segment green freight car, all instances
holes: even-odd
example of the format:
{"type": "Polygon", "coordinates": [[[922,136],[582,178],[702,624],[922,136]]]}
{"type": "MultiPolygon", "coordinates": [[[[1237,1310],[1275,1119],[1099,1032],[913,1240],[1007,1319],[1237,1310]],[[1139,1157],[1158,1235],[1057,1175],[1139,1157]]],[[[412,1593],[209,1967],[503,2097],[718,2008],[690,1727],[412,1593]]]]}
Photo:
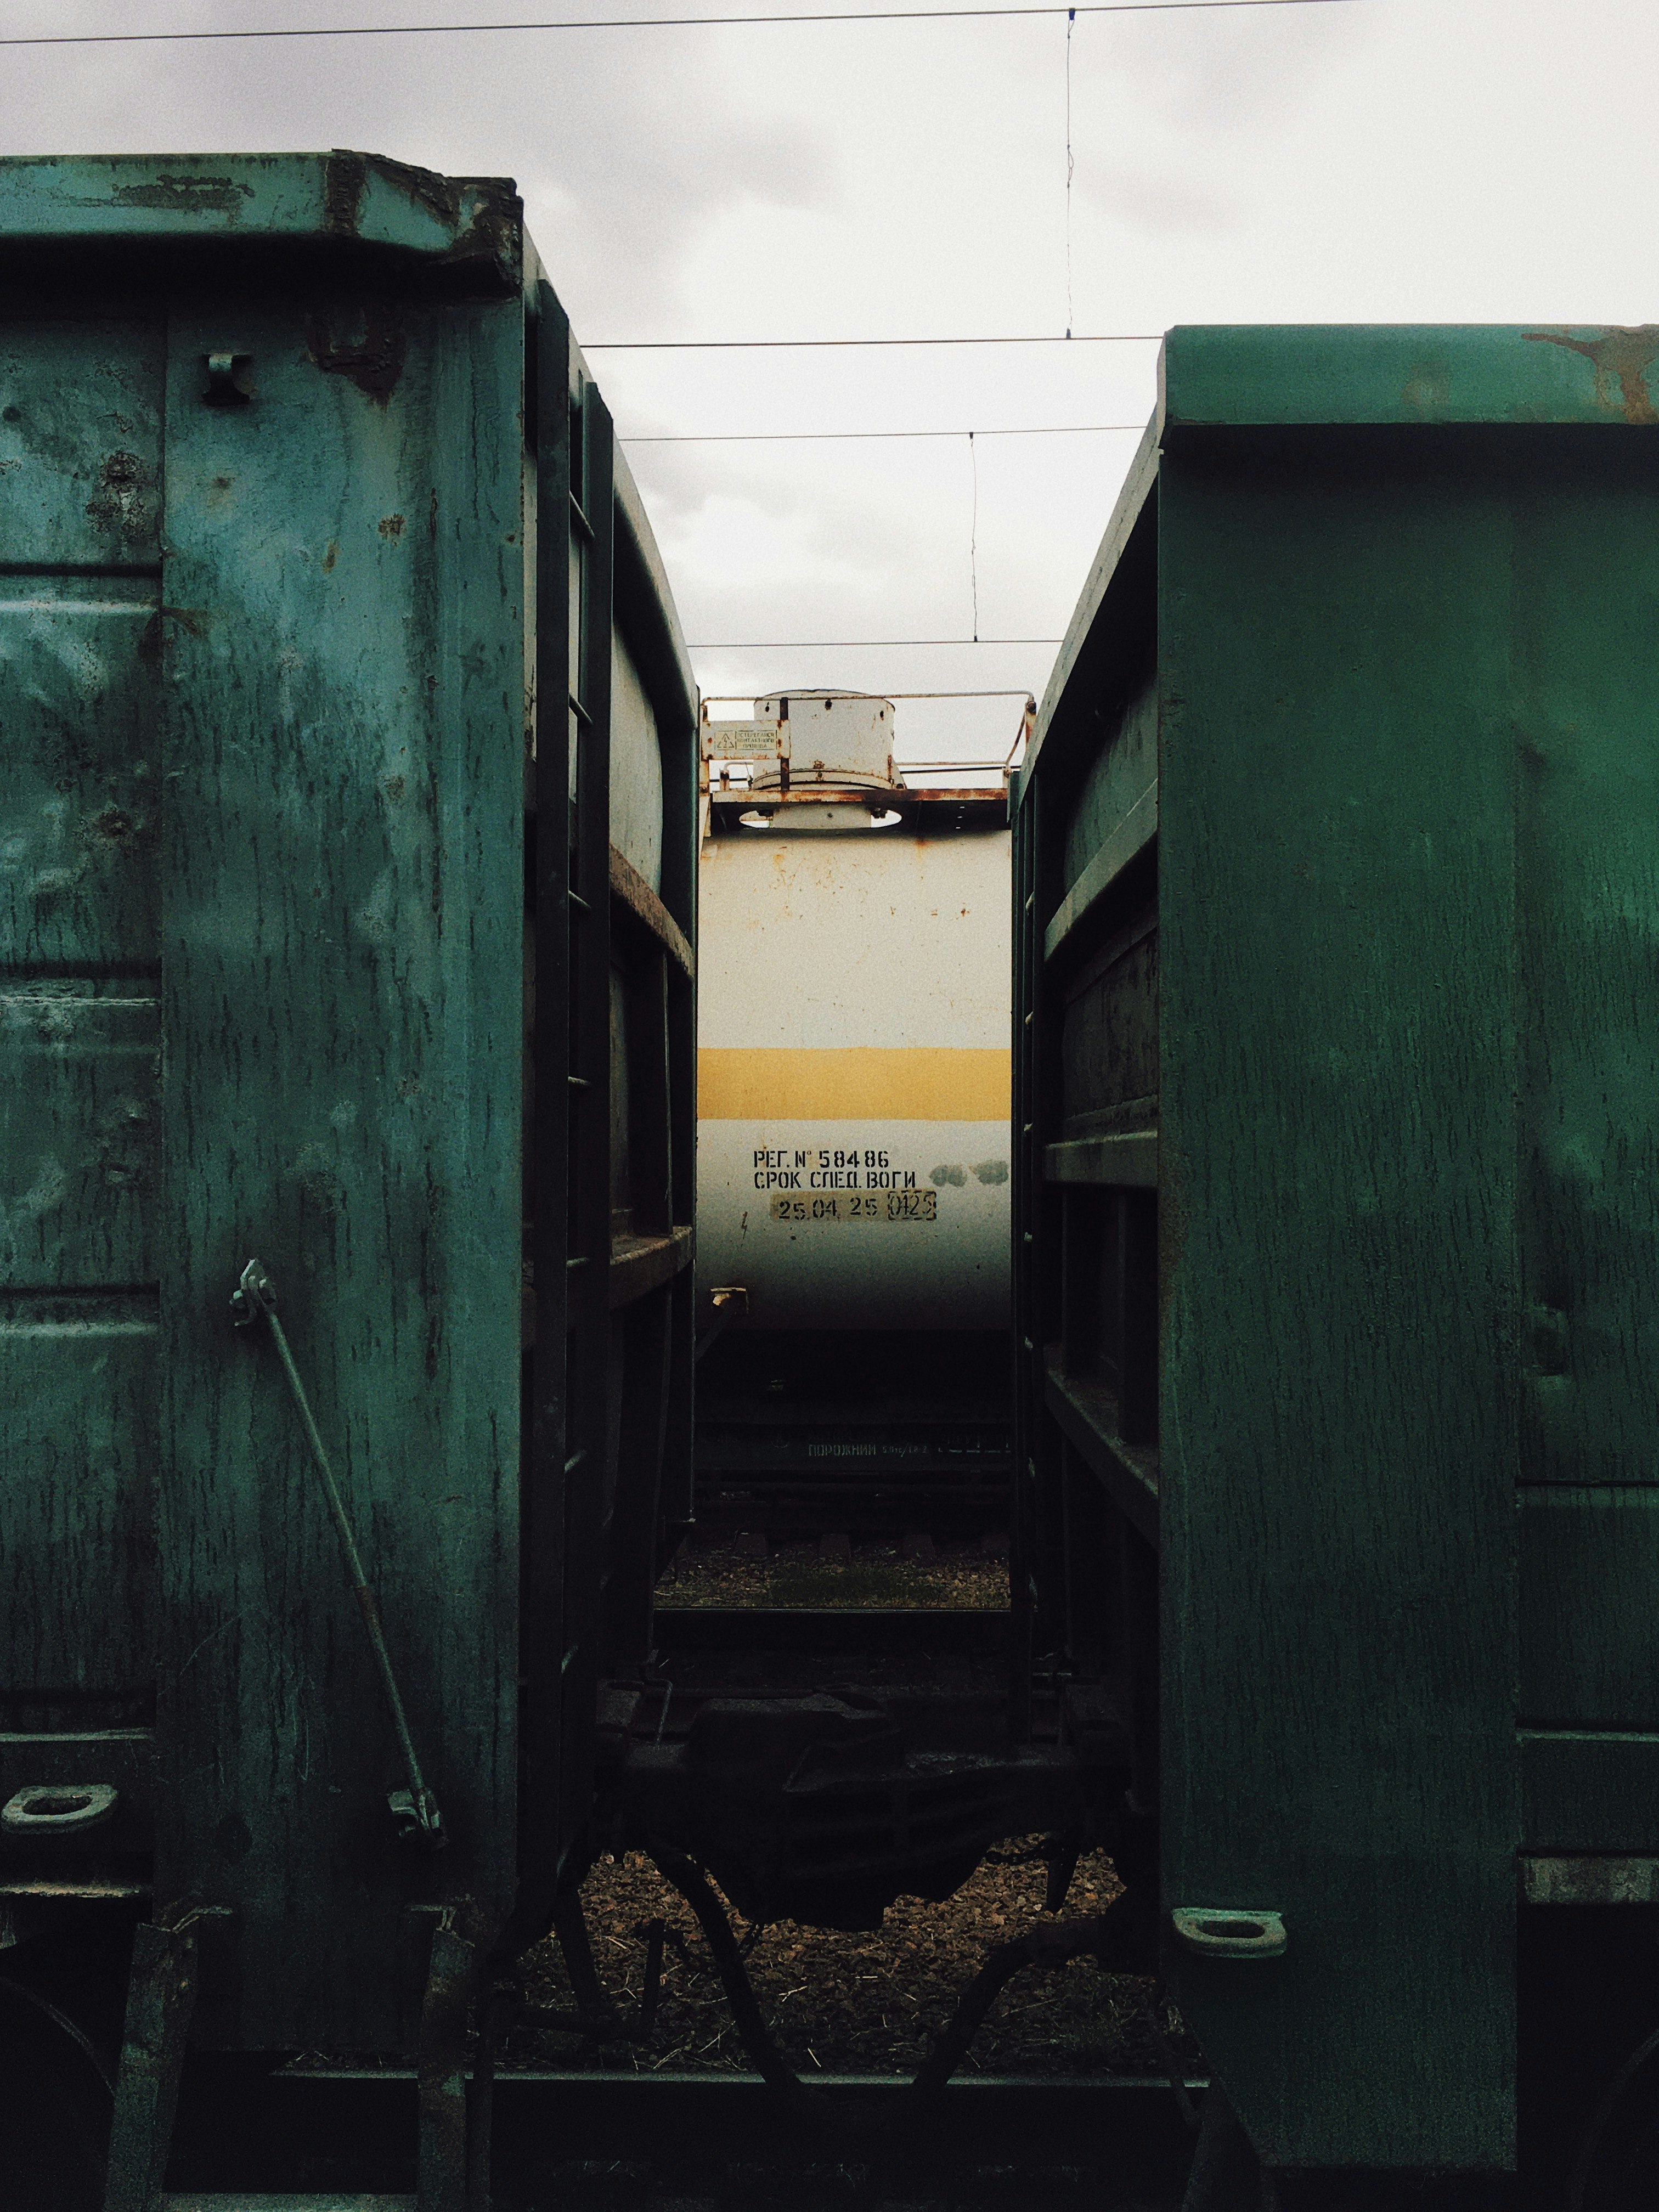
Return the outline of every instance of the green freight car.
{"type": "Polygon", "coordinates": [[[1282,2202],[1347,2202],[1331,2176],[1369,2177],[1384,2202],[1406,2175],[1527,2176],[1540,2203],[1636,2204],[1659,2186],[1632,2106],[1652,2102],[1649,2060],[1595,2112],[1596,2098],[1659,2020],[1651,1921],[1659,1869],[1659,331],[1542,328],[1177,329],[1164,342],[1159,403],[1066,641],[1018,787],[1016,835],[1019,1532],[1014,1589],[1026,1659],[1117,1697],[1134,1742],[1118,1846],[1157,1906],[1161,1970],[1282,2202]]]}
{"type": "Polygon", "coordinates": [[[647,1657],[658,1527],[690,1511],[696,739],[695,690],[659,560],[602,400],[523,230],[514,187],[338,154],[0,162],[0,1102],[4,1240],[0,1256],[0,1850],[10,2187],[25,2187],[34,2111],[53,2121],[40,2203],[96,2202],[107,2110],[78,2135],[40,2054],[113,1974],[138,1929],[115,2097],[109,2204],[144,2205],[160,2181],[179,2052],[422,2052],[422,2202],[459,2187],[457,2058],[471,1994],[550,1923],[560,1887],[585,1868],[602,1680],[647,1657]]]}

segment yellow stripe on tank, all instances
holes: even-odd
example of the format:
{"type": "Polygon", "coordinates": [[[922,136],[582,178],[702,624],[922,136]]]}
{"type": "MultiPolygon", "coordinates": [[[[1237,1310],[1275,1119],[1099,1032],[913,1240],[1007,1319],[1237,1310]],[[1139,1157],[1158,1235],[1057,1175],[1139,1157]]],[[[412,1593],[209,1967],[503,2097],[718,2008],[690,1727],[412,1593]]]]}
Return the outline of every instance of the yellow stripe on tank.
{"type": "Polygon", "coordinates": [[[965,1122],[1007,1120],[1011,1109],[1011,1053],[1006,1049],[933,1048],[703,1048],[699,1052],[699,1118],[714,1121],[896,1120],[965,1122]]]}

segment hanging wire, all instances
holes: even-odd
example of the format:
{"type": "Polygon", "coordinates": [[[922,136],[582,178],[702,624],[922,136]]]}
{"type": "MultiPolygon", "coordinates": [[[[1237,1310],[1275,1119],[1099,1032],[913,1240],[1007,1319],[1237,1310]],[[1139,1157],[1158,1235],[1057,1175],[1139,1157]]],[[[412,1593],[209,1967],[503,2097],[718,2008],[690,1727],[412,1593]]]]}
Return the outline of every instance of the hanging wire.
{"type": "Polygon", "coordinates": [[[1057,647],[1065,641],[1060,636],[961,639],[957,638],[872,638],[832,640],[727,641],[687,641],[686,652],[736,652],[785,650],[861,649],[906,647],[1057,647]]]}
{"type": "Polygon", "coordinates": [[[977,520],[977,461],[974,431],[967,433],[972,483],[972,499],[970,525],[970,576],[973,623],[973,641],[978,643],[978,611],[976,553],[977,520]]]}
{"type": "Polygon", "coordinates": [[[1145,420],[1128,423],[1060,426],[1030,426],[1012,428],[981,428],[972,433],[958,428],[940,429],[755,433],[644,434],[619,435],[618,442],[629,447],[675,443],[722,443],[854,441],[947,439],[971,435],[981,437],[1098,434],[1109,433],[1145,433],[1145,420]]]}
{"type": "Polygon", "coordinates": [[[1162,343],[1164,333],[1118,333],[1089,334],[1068,332],[1024,337],[827,337],[817,338],[605,342],[583,342],[580,349],[584,354],[617,350],[653,351],[793,349],[857,347],[884,347],[1037,345],[1067,343],[1073,336],[1079,343],[1162,343]]]}
{"type": "MultiPolygon", "coordinates": [[[[888,690],[838,695],[869,698],[883,698],[890,702],[976,699],[1033,698],[1028,687],[1006,689],[914,692],[888,690]]],[[[702,705],[738,703],[754,698],[752,691],[741,694],[703,693],[702,705]]],[[[803,688],[796,684],[792,690],[798,693],[803,688]]],[[[790,695],[781,685],[780,690],[790,695]]]]}
{"type": "MultiPolygon", "coordinates": [[[[807,23],[951,21],[1058,14],[1060,4],[1001,4],[666,16],[261,27],[118,32],[12,34],[0,37],[0,49],[177,43],[218,43],[377,37],[459,37],[495,33],[611,31],[807,23]]],[[[1363,0],[1079,0],[1085,14],[1182,12],[1363,4],[1363,0]]]]}
{"type": "Polygon", "coordinates": [[[1073,324],[1073,186],[1074,170],[1072,125],[1072,70],[1073,35],[1077,9],[1068,8],[1066,36],[1065,68],[1066,152],[1065,252],[1066,296],[1066,336],[1068,340],[1072,337],[1073,324]]]}

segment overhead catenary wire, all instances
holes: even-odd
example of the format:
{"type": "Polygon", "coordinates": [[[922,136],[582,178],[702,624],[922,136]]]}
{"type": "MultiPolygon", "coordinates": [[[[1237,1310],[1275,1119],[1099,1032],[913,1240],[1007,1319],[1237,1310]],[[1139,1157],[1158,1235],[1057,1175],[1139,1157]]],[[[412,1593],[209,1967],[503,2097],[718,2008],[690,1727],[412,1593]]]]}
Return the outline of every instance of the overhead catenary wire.
{"type": "Polygon", "coordinates": [[[841,348],[1131,343],[1162,343],[1164,332],[1080,334],[1069,332],[1020,336],[936,336],[907,337],[710,339],[581,342],[583,354],[621,350],[678,350],[805,349],[841,348]]]}
{"type": "Polygon", "coordinates": [[[643,434],[619,436],[618,442],[628,447],[674,443],[717,443],[844,441],[1096,434],[1145,431],[1145,422],[1108,424],[1013,427],[987,429],[940,428],[860,431],[823,431],[756,433],[643,434]]]}
{"type": "MultiPolygon", "coordinates": [[[[1145,425],[1137,422],[1111,425],[1041,426],[988,430],[926,429],[914,431],[663,434],[619,438],[623,447],[672,443],[780,442],[897,439],[966,439],[972,468],[972,503],[969,550],[973,635],[966,640],[760,641],[692,643],[685,649],[696,652],[781,650],[860,649],[865,647],[998,644],[1051,646],[1062,642],[1060,639],[983,640],[978,635],[977,562],[977,516],[978,489],[975,441],[978,437],[1037,434],[1091,434],[1110,431],[1141,432],[1145,425]]],[[[883,693],[890,697],[930,698],[1025,696],[1021,692],[965,691],[913,694],[883,693]]]]}
{"type": "MultiPolygon", "coordinates": [[[[1019,698],[1031,700],[1034,696],[1028,686],[1011,688],[915,691],[880,690],[845,695],[853,697],[880,698],[890,702],[1019,698]]],[[[738,703],[754,695],[747,692],[740,694],[703,694],[702,703],[705,707],[712,703],[738,703]]],[[[908,763],[908,766],[927,765],[924,763],[908,763]]],[[[795,686],[795,691],[802,691],[804,687],[795,686]]]]}
{"type": "MultiPolygon", "coordinates": [[[[76,47],[139,44],[223,43],[348,38],[447,36],[831,23],[969,20],[1053,15],[1069,12],[1063,1],[1038,0],[1038,4],[603,18],[507,19],[492,21],[222,27],[182,30],[19,34],[0,38],[0,48],[76,47]]],[[[1256,9],[1360,4],[1362,0],[1082,0],[1074,12],[1091,15],[1256,9]]]]}
{"type": "Polygon", "coordinates": [[[1064,640],[1056,637],[997,638],[870,638],[850,640],[799,640],[741,641],[690,642],[685,648],[688,652],[726,652],[924,647],[1059,646],[1064,640]]]}
{"type": "Polygon", "coordinates": [[[978,642],[977,538],[978,483],[976,454],[974,433],[970,431],[966,434],[971,472],[970,557],[970,580],[973,641],[978,642]]]}
{"type": "Polygon", "coordinates": [[[1066,336],[1070,339],[1074,321],[1073,285],[1073,187],[1075,167],[1073,145],[1072,86],[1073,36],[1077,10],[1074,6],[1067,9],[1065,52],[1065,259],[1066,306],[1066,336]]]}

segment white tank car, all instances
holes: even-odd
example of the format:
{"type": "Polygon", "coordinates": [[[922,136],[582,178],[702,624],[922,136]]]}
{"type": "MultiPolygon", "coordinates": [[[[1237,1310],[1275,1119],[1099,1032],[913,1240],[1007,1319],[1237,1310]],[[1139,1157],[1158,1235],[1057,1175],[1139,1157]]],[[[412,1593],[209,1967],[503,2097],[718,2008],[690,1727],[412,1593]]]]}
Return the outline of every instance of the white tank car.
{"type": "Polygon", "coordinates": [[[711,1326],[720,1293],[723,1320],[739,1331],[1000,1331],[1009,1318],[1010,861],[1006,789],[908,788],[892,767],[894,707],[884,699],[817,692],[757,701],[754,722],[706,724],[702,750],[712,765],[701,855],[697,1262],[701,1327],[711,1326]]]}

